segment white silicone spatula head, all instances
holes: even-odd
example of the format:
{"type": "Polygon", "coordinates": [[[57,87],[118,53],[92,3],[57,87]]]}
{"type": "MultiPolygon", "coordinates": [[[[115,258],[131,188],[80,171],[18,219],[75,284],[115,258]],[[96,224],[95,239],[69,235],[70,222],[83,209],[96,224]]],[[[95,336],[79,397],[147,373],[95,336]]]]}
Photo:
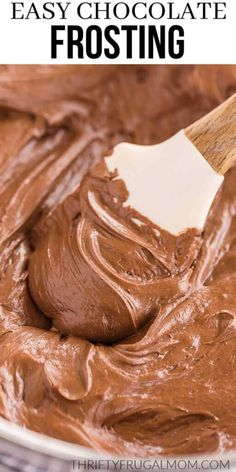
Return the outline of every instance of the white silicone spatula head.
{"type": "Polygon", "coordinates": [[[110,172],[117,171],[117,177],[123,179],[130,194],[126,204],[131,206],[140,213],[162,228],[174,234],[178,234],[188,228],[203,228],[205,220],[213,200],[223,180],[223,176],[236,160],[236,94],[215,110],[186,129],[181,131],[168,140],[158,145],[144,146],[122,143],[115,147],[112,155],[104,159],[110,172]]]}

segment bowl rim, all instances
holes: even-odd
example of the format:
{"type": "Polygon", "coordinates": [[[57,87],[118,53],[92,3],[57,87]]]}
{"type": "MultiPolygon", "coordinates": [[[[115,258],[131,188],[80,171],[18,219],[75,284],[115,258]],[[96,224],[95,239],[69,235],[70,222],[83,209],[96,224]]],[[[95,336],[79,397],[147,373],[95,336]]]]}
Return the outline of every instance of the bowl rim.
{"type": "MultiPolygon", "coordinates": [[[[103,460],[126,459],[144,460],[147,458],[143,458],[122,456],[115,453],[110,454],[96,451],[90,448],[51,437],[31,430],[25,427],[20,426],[0,417],[0,438],[34,452],[52,457],[56,459],[75,461],[80,459],[103,460]]],[[[174,460],[180,461],[183,460],[187,461],[202,460],[200,461],[209,460],[207,461],[216,460],[226,460],[230,462],[230,470],[236,470],[236,468],[232,469],[232,465],[236,466],[236,450],[227,452],[218,451],[217,453],[209,454],[198,454],[170,457],[172,456],[158,456],[150,458],[152,460],[160,460],[164,461],[168,459],[169,461],[174,460]]]]}
{"type": "Polygon", "coordinates": [[[3,418],[0,418],[0,438],[8,441],[18,446],[21,446],[32,451],[51,456],[58,459],[76,460],[77,458],[88,459],[86,458],[96,459],[101,458],[101,454],[89,448],[58,439],[39,433],[11,422],[3,418]]]}

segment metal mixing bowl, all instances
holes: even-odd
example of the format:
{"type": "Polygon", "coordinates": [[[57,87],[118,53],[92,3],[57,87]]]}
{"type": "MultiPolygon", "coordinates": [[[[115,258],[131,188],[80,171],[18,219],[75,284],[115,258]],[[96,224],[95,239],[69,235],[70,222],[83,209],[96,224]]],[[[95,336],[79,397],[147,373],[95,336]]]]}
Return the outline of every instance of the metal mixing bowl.
{"type": "Polygon", "coordinates": [[[183,457],[156,459],[156,467],[154,468],[154,460],[144,463],[145,459],[133,458],[120,458],[98,453],[88,448],[52,438],[26,429],[0,418],[0,472],[60,472],[79,471],[83,472],[97,470],[103,471],[114,470],[118,472],[122,471],[147,472],[152,469],[157,472],[170,470],[179,472],[184,470],[199,471],[225,471],[236,472],[236,451],[226,454],[202,455],[187,457],[183,457]],[[121,461],[119,465],[115,465],[117,461],[121,461]],[[139,468],[142,463],[145,467],[139,468]],[[195,463],[195,467],[191,466],[195,463]]]}

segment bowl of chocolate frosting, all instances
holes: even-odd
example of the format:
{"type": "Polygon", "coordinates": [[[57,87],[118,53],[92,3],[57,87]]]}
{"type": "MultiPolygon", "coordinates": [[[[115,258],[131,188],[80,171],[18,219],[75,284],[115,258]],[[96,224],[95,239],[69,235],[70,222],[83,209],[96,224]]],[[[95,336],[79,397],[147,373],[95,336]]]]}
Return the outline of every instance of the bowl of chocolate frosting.
{"type": "Polygon", "coordinates": [[[125,141],[140,144],[153,144],[163,141],[211,110],[236,91],[236,66],[99,66],[68,66],[0,66],[0,77],[0,331],[0,436],[6,450],[28,450],[42,456],[47,454],[57,460],[114,456],[147,458],[234,454],[236,440],[236,167],[228,172],[210,210],[203,231],[187,230],[177,236],[161,229],[153,228],[132,209],[124,205],[127,195],[124,186],[107,173],[103,159],[117,143],[125,141]]]}

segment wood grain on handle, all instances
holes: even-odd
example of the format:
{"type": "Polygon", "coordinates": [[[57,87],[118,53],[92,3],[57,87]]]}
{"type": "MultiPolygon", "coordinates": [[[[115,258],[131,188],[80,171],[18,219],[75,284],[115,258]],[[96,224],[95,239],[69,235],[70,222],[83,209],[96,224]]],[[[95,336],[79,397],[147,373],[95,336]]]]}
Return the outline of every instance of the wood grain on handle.
{"type": "Polygon", "coordinates": [[[190,140],[214,169],[218,173],[224,175],[230,167],[231,168],[236,161],[236,94],[235,94],[225,102],[210,113],[185,129],[185,133],[190,140]]]}

